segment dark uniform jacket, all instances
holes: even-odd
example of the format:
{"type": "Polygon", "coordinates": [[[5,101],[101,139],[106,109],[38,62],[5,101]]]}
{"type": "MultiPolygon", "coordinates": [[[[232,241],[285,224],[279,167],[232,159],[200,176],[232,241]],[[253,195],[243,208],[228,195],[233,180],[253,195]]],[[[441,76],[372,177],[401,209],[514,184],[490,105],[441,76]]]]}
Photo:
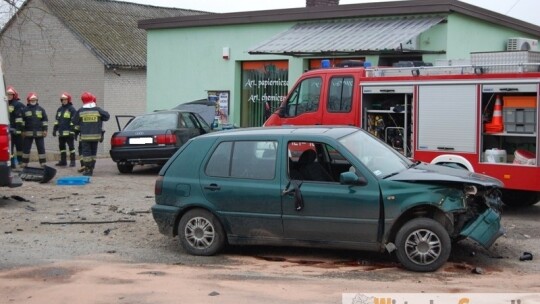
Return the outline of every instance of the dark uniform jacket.
{"type": "Polygon", "coordinates": [[[101,108],[96,106],[97,107],[88,108],[82,107],[77,111],[72,120],[74,127],[75,132],[80,133],[80,141],[98,141],[102,140],[102,133],[103,121],[107,121],[110,117],[109,113],[101,108]]]}
{"type": "Polygon", "coordinates": [[[15,134],[20,135],[23,123],[23,119],[22,114],[25,107],[25,105],[17,99],[13,99],[9,101],[8,102],[9,115],[10,127],[10,131],[15,134]]]}
{"type": "Polygon", "coordinates": [[[44,109],[38,104],[34,105],[28,104],[22,111],[23,119],[23,123],[22,130],[23,136],[30,137],[44,137],[44,132],[48,131],[48,118],[46,113],[44,109]]]}
{"type": "Polygon", "coordinates": [[[62,137],[73,136],[73,128],[72,119],[75,115],[77,111],[72,104],[68,103],[59,107],[56,113],[56,120],[54,124],[53,131],[58,132],[58,136],[62,137]]]}

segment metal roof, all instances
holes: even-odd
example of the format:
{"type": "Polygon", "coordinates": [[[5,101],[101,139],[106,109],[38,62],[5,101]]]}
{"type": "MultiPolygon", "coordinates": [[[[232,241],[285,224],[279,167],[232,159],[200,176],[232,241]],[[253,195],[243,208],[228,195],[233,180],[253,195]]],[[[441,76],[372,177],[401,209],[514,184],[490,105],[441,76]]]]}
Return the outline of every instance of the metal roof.
{"type": "Polygon", "coordinates": [[[414,17],[378,18],[369,18],[350,20],[341,20],[321,22],[299,23],[287,30],[274,36],[249,50],[249,54],[278,54],[298,56],[320,54],[352,54],[359,52],[401,51],[406,50],[410,41],[433,26],[445,20],[446,16],[418,16],[414,17]]]}
{"type": "Polygon", "coordinates": [[[139,27],[147,30],[158,29],[227,25],[281,22],[299,22],[313,20],[322,21],[332,19],[409,15],[430,14],[448,14],[457,13],[509,28],[535,36],[540,38],[540,27],[533,24],[456,0],[411,0],[407,1],[394,1],[376,2],[330,6],[310,7],[286,9],[230,13],[211,15],[178,17],[143,20],[139,21],[139,27]]]}
{"type": "Polygon", "coordinates": [[[50,12],[54,15],[69,29],[108,67],[129,68],[145,68],[147,60],[146,35],[145,31],[137,27],[138,21],[144,19],[208,14],[207,12],[143,5],[125,2],[106,0],[43,0],[50,12]]]}

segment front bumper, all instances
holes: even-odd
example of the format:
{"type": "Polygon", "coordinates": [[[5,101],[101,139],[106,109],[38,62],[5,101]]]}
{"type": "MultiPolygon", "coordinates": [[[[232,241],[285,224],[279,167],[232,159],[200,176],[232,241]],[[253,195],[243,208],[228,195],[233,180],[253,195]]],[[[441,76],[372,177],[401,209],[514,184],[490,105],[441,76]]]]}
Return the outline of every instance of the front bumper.
{"type": "Polygon", "coordinates": [[[178,215],[180,211],[178,207],[162,205],[154,204],[151,209],[153,217],[158,227],[160,233],[170,236],[174,236],[176,235],[175,231],[176,221],[178,215]]]}
{"type": "Polygon", "coordinates": [[[464,227],[460,234],[463,236],[468,237],[474,240],[487,249],[501,236],[505,233],[504,229],[500,224],[500,214],[490,208],[483,213],[474,221],[464,227]]]}

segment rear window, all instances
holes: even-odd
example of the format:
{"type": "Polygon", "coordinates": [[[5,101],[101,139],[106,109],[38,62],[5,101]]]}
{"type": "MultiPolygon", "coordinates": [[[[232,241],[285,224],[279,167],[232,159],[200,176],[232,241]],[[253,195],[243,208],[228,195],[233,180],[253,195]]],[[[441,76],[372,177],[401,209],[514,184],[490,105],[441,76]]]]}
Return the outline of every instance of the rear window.
{"type": "Polygon", "coordinates": [[[174,113],[164,113],[160,114],[152,114],[140,116],[136,117],[133,121],[126,126],[124,130],[128,131],[145,130],[168,129],[176,129],[177,127],[178,116],[174,113]]]}

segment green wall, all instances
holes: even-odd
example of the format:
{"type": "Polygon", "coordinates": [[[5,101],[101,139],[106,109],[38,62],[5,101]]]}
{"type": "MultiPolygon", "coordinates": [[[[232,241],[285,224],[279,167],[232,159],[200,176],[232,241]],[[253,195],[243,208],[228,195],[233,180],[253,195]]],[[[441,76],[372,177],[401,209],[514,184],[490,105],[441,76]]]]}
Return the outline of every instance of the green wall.
{"type": "Polygon", "coordinates": [[[249,49],[268,38],[291,27],[295,23],[270,23],[272,24],[240,25],[213,27],[202,27],[156,30],[148,30],[147,107],[148,111],[171,108],[179,104],[207,97],[206,90],[229,90],[231,94],[230,112],[233,123],[239,124],[240,81],[241,71],[239,62],[249,60],[289,60],[290,79],[294,80],[300,76],[303,70],[303,60],[286,56],[252,55],[247,53],[249,49]],[[226,60],[222,58],[223,47],[230,47],[230,59],[226,60]]]}
{"type": "Polygon", "coordinates": [[[506,51],[506,39],[513,37],[529,37],[520,32],[498,25],[458,14],[451,14],[448,18],[447,40],[448,40],[446,57],[450,59],[459,58],[471,58],[469,53],[474,52],[506,51]]]}

